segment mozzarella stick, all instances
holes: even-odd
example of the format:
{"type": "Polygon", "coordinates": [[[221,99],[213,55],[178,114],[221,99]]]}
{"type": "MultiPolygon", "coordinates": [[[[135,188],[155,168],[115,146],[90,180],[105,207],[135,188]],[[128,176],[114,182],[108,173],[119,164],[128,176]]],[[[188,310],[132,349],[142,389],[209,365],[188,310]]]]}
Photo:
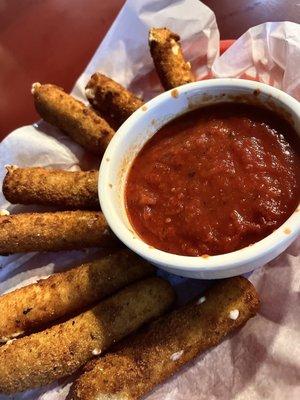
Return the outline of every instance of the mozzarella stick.
{"type": "Polygon", "coordinates": [[[132,93],[116,82],[103,74],[95,73],[92,76],[86,87],[86,96],[91,104],[101,115],[104,118],[116,129],[123,124],[128,117],[141,106],[143,105],[143,101],[132,93]]]}
{"type": "Polygon", "coordinates": [[[74,171],[54,170],[37,167],[31,168],[20,168],[12,165],[6,167],[7,171],[3,184],[3,194],[8,201],[13,204],[34,204],[50,206],[55,206],[64,209],[94,209],[96,210],[100,208],[98,197],[98,171],[74,171]]]}
{"type": "Polygon", "coordinates": [[[155,68],[160,79],[161,83],[165,90],[172,89],[184,84],[192,82],[195,80],[191,70],[190,63],[185,61],[180,44],[180,36],[165,28],[152,28],[149,32],[149,45],[155,68]]]}
{"type": "Polygon", "coordinates": [[[16,290],[0,297],[0,342],[5,342],[20,335],[40,328],[60,318],[82,310],[130,283],[148,276],[154,273],[154,268],[149,264],[127,250],[123,250],[95,261],[86,263],[62,273],[56,273],[48,278],[16,290]]]}
{"type": "Polygon", "coordinates": [[[87,150],[96,154],[96,155],[103,154],[114,133],[113,129],[109,125],[106,121],[99,116],[91,109],[87,107],[81,102],[64,92],[64,90],[56,85],[35,83],[32,87],[32,92],[36,109],[40,116],[47,122],[59,128],[72,138],[76,142],[82,146],[87,150]]]}
{"type": "Polygon", "coordinates": [[[115,236],[111,232],[105,219],[101,212],[85,211],[62,211],[64,212],[42,213],[28,213],[6,216],[0,216],[0,254],[4,255],[23,252],[40,251],[53,251],[82,249],[92,247],[110,246],[116,242],[115,236]]]}
{"type": "Polygon", "coordinates": [[[146,394],[157,385],[171,376],[185,364],[207,349],[218,344],[226,335],[244,325],[248,319],[255,315],[259,306],[258,296],[252,284],[244,278],[238,277],[218,282],[195,302],[184,307],[153,323],[147,330],[136,335],[124,343],[118,351],[98,359],[88,365],[84,374],[75,382],[72,392],[71,400],[106,400],[110,399],[123,400],[138,400],[146,394]]]}
{"type": "Polygon", "coordinates": [[[104,301],[95,307],[65,322],[38,333],[19,339],[0,347],[0,393],[13,393],[47,384],[57,379],[70,375],[93,357],[104,351],[115,342],[137,329],[144,323],[164,313],[170,306],[174,299],[174,291],[168,283],[158,278],[150,278],[129,286],[110,298],[104,301]]]}

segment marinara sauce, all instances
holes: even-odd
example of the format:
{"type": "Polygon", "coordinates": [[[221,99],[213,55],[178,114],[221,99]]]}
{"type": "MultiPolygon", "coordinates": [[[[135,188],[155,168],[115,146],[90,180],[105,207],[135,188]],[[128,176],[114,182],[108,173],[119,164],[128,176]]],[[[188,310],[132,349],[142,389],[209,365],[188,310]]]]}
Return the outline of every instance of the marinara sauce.
{"type": "Polygon", "coordinates": [[[242,248],[262,239],[282,224],[294,211],[298,205],[300,194],[300,146],[296,133],[289,124],[275,113],[255,106],[232,103],[223,103],[190,112],[164,126],[147,142],[135,159],[129,173],[125,192],[127,212],[130,220],[136,232],[145,242],[154,247],[170,253],[193,256],[224,254],[242,248]]]}

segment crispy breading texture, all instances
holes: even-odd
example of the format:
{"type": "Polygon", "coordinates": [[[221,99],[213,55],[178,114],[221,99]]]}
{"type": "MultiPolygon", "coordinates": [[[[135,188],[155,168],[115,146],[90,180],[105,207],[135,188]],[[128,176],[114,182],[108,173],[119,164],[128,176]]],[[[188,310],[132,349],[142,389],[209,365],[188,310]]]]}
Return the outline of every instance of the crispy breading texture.
{"type": "Polygon", "coordinates": [[[241,276],[221,281],[208,290],[200,299],[156,321],[145,331],[135,335],[121,344],[120,349],[94,361],[87,365],[86,371],[75,383],[71,392],[71,400],[138,400],[157,385],[172,375],[188,362],[207,349],[218,344],[226,335],[245,324],[247,320],[255,315],[259,306],[259,299],[255,289],[249,281],[241,276]],[[231,311],[238,309],[238,319],[232,319],[231,311]]]}
{"type": "Polygon", "coordinates": [[[86,97],[94,108],[116,129],[136,110],[143,105],[143,101],[118,83],[103,74],[97,73],[93,74],[86,87],[86,97]]]}
{"type": "Polygon", "coordinates": [[[69,171],[49,169],[39,167],[29,168],[21,168],[12,165],[6,167],[7,173],[3,182],[3,193],[6,199],[13,204],[35,204],[58,207],[62,209],[92,209],[96,210],[100,208],[98,197],[98,191],[97,187],[98,181],[98,171],[69,171]]]}
{"type": "Polygon", "coordinates": [[[149,32],[149,38],[148,36],[150,50],[157,73],[160,79],[161,83],[165,90],[171,89],[187,83],[193,82],[195,79],[191,71],[190,63],[186,62],[183,55],[180,43],[180,36],[165,28],[152,28],[149,32]]]}
{"type": "Polygon", "coordinates": [[[111,246],[118,242],[110,230],[102,212],[86,211],[81,211],[66,211],[49,213],[28,213],[6,216],[0,216],[0,254],[4,255],[22,252],[41,251],[55,251],[77,249],[82,249],[92,247],[111,246]]]}
{"type": "Polygon", "coordinates": [[[154,274],[154,268],[133,253],[127,250],[122,250],[115,253],[89,263],[82,264],[67,271],[54,274],[48,278],[16,290],[0,297],[0,342],[5,342],[22,334],[44,327],[49,323],[76,312],[80,312],[85,308],[93,304],[123,287],[133,282],[154,274]]]}
{"type": "Polygon", "coordinates": [[[137,329],[144,323],[164,313],[170,306],[174,299],[174,292],[171,286],[167,282],[155,277],[131,285],[101,303],[97,306],[59,325],[54,326],[44,331],[19,339],[0,347],[0,393],[12,393],[44,385],[73,373],[94,356],[104,351],[115,342],[137,329]]]}
{"type": "Polygon", "coordinates": [[[114,134],[114,131],[106,121],[98,115],[91,109],[87,107],[81,102],[77,100],[69,94],[65,93],[63,89],[55,85],[35,83],[32,88],[32,92],[36,109],[40,116],[47,122],[59,128],[72,138],[76,142],[89,151],[98,155],[103,154],[109,142],[114,134]]]}

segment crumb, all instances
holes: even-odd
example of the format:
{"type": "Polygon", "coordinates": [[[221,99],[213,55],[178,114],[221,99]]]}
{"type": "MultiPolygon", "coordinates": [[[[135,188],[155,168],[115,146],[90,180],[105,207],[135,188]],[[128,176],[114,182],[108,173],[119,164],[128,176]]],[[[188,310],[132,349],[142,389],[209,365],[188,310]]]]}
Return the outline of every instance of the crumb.
{"type": "Polygon", "coordinates": [[[229,317],[230,319],[235,320],[239,317],[239,310],[235,309],[231,311],[230,310],[229,317]]]}
{"type": "Polygon", "coordinates": [[[200,256],[203,258],[207,258],[211,257],[207,254],[204,254],[200,256]]]}
{"type": "Polygon", "coordinates": [[[201,296],[197,302],[197,304],[201,304],[205,302],[206,301],[206,297],[204,296],[202,296],[202,298],[201,296]]]}
{"type": "Polygon", "coordinates": [[[173,361],[177,361],[182,356],[184,352],[183,350],[180,351],[175,353],[171,355],[170,359],[173,361]]]}
{"type": "Polygon", "coordinates": [[[171,96],[174,98],[178,98],[179,94],[178,90],[177,89],[173,89],[172,91],[171,89],[171,96]]]}
{"type": "Polygon", "coordinates": [[[101,350],[96,348],[94,349],[93,349],[92,353],[95,357],[96,356],[101,354],[101,350]]]}

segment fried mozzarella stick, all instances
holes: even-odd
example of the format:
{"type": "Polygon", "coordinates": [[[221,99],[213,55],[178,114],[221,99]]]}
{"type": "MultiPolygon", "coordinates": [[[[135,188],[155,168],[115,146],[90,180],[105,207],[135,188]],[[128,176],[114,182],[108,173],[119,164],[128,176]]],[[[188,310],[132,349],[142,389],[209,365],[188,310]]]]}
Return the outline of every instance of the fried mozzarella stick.
{"type": "Polygon", "coordinates": [[[111,246],[116,240],[109,228],[104,216],[101,212],[86,211],[62,211],[64,212],[42,213],[28,213],[6,216],[0,216],[0,254],[4,255],[23,252],[40,251],[55,251],[77,249],[82,249],[92,247],[111,246]]]}
{"type": "Polygon", "coordinates": [[[71,400],[105,400],[109,399],[126,400],[138,400],[146,394],[157,385],[171,376],[185,364],[207,349],[218,344],[226,335],[245,324],[247,320],[255,315],[259,306],[258,296],[252,284],[244,278],[238,277],[221,281],[216,284],[195,302],[175,311],[153,323],[147,330],[136,335],[125,341],[117,352],[109,354],[92,362],[86,368],[86,372],[74,383],[71,400]]]}
{"type": "Polygon", "coordinates": [[[195,80],[191,70],[190,63],[185,61],[180,44],[180,36],[165,28],[152,28],[149,32],[149,45],[155,68],[160,79],[161,83],[165,90],[168,90],[184,84],[192,82],[195,80]]]}
{"type": "Polygon", "coordinates": [[[118,83],[106,76],[99,73],[92,74],[92,76],[86,87],[86,96],[91,104],[101,115],[104,118],[116,129],[135,111],[141,106],[143,105],[143,101],[118,83]]]}
{"type": "Polygon", "coordinates": [[[19,339],[0,347],[0,392],[7,393],[12,393],[44,385],[71,374],[92,358],[104,351],[115,342],[137,329],[146,322],[164,313],[170,306],[174,299],[174,292],[171,286],[167,282],[155,277],[131,285],[101,303],[95,307],[65,322],[38,333],[19,339]]]}
{"type": "Polygon", "coordinates": [[[5,342],[20,335],[42,327],[62,317],[78,312],[133,282],[154,274],[154,268],[149,264],[127,250],[123,250],[116,253],[94,261],[80,265],[65,272],[57,273],[47,278],[4,295],[0,297],[0,342],[5,342]]]}
{"type": "Polygon", "coordinates": [[[63,89],[55,85],[47,84],[34,83],[32,87],[32,92],[36,109],[40,116],[47,122],[59,128],[72,138],[76,142],[88,150],[98,155],[103,153],[112,137],[114,132],[107,122],[99,116],[92,110],[70,95],[65,93],[63,89]]]}
{"type": "Polygon", "coordinates": [[[94,209],[96,210],[100,208],[98,197],[98,171],[74,171],[54,170],[37,167],[31,168],[20,168],[12,165],[6,167],[7,173],[3,182],[3,193],[6,199],[13,204],[37,204],[41,205],[54,206],[67,209],[94,209]]]}

